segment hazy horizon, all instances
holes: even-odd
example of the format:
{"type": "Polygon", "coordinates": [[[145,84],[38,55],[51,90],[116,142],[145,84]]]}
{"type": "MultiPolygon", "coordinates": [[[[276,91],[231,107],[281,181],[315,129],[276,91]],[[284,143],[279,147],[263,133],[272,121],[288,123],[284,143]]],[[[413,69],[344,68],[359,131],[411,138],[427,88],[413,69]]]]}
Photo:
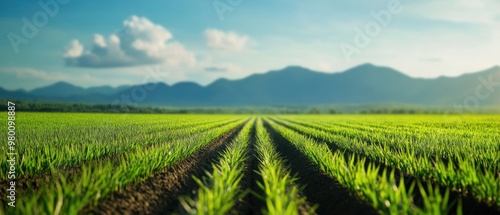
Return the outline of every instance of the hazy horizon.
{"type": "MultiPolygon", "coordinates": [[[[364,63],[347,69],[343,71],[321,71],[315,70],[305,67],[298,65],[292,65],[284,67],[280,69],[272,70],[250,74],[242,77],[233,78],[229,78],[221,77],[207,83],[203,84],[196,82],[197,81],[183,80],[173,83],[169,83],[162,81],[154,81],[155,79],[151,79],[153,81],[145,82],[139,82],[135,84],[123,84],[113,85],[109,84],[93,85],[80,85],[76,83],[70,81],[62,80],[56,80],[51,83],[39,86],[28,88],[17,88],[11,89],[0,86],[2,88],[11,91],[23,90],[28,91],[53,85],[59,83],[65,83],[80,87],[87,89],[97,87],[111,87],[115,88],[127,86],[131,86],[144,84],[151,83],[164,83],[171,86],[181,83],[195,83],[201,86],[205,87],[210,85],[219,80],[223,79],[232,81],[241,80],[253,75],[285,70],[286,68],[293,67],[301,67],[310,70],[314,72],[318,72],[328,74],[334,74],[346,72],[350,69],[369,64],[376,67],[380,67],[394,69],[388,66],[380,65],[375,65],[371,63],[364,63]]],[[[444,75],[436,77],[413,77],[401,71],[397,70],[396,71],[415,79],[435,79],[443,77],[450,78],[459,77],[465,75],[477,73],[485,71],[493,68],[500,67],[499,65],[494,65],[494,66],[483,69],[479,71],[467,72],[451,76],[444,75]]]]}

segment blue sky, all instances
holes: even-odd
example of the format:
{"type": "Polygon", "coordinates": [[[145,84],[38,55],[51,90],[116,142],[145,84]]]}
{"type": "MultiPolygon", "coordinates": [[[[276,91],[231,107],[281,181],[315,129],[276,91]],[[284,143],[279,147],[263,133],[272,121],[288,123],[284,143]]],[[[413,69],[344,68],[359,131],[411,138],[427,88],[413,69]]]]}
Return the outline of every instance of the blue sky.
{"type": "Polygon", "coordinates": [[[331,1],[263,0],[182,0],[108,1],[43,0],[39,1],[3,1],[0,10],[0,33],[3,37],[0,41],[0,87],[8,89],[31,89],[63,80],[83,87],[106,85],[140,84],[152,80],[147,78],[152,72],[158,75],[155,80],[171,84],[182,81],[193,81],[205,85],[221,77],[234,79],[278,69],[291,65],[298,65],[325,72],[338,72],[366,62],[392,67],[414,77],[456,76],[465,73],[478,71],[500,64],[500,12],[494,8],[500,8],[500,3],[495,0],[472,1],[464,0],[421,1],[401,0],[376,0],[372,1],[348,0],[331,1]],[[27,25],[23,18],[36,27],[36,34],[28,35],[22,34],[27,25]],[[50,5],[48,12],[39,4],[50,5]]]}

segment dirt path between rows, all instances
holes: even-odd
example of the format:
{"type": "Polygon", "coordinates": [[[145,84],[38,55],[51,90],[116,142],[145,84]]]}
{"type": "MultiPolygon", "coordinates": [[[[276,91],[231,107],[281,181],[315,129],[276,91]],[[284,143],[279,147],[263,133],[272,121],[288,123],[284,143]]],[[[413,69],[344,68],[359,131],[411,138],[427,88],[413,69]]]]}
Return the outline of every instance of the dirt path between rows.
{"type": "Polygon", "coordinates": [[[112,194],[111,196],[101,202],[95,207],[91,209],[83,209],[80,214],[85,214],[89,213],[96,214],[170,214],[179,211],[180,207],[178,197],[185,195],[189,195],[195,192],[198,187],[192,176],[200,177],[204,175],[206,170],[212,171],[212,162],[220,156],[219,152],[225,149],[228,145],[236,136],[241,129],[244,123],[219,137],[210,143],[206,145],[192,155],[185,159],[176,163],[160,172],[155,174],[144,181],[138,183],[127,187],[121,192],[112,194]]]}
{"type": "Polygon", "coordinates": [[[296,174],[299,178],[298,183],[305,186],[302,192],[307,197],[307,201],[313,205],[317,204],[320,206],[316,209],[317,214],[361,214],[365,215],[370,214],[376,214],[376,211],[369,205],[360,200],[357,196],[347,189],[343,187],[334,179],[330,177],[323,172],[315,165],[303,154],[299,151],[286,139],[273,128],[270,125],[266,120],[264,125],[269,133],[277,150],[285,160],[291,171],[292,175],[296,174]]]}

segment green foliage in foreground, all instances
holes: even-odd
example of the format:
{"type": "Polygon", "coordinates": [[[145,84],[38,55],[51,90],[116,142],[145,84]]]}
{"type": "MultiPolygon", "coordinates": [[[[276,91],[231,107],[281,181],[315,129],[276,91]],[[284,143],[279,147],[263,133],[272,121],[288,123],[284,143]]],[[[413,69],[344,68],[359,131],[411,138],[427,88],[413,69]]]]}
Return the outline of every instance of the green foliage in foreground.
{"type": "MultiPolygon", "coordinates": [[[[471,196],[479,202],[500,208],[500,117],[495,115],[474,115],[448,118],[441,116],[337,115],[333,116],[319,115],[282,115],[263,118],[320,169],[382,214],[434,214],[461,213],[461,199],[455,194],[471,196]],[[405,178],[387,169],[396,169],[410,177],[405,178]]],[[[18,193],[15,210],[0,209],[0,214],[78,214],[84,208],[91,208],[114,193],[123,191],[125,186],[140,182],[191,155],[213,140],[247,121],[251,117],[238,115],[91,114],[69,113],[20,113],[16,117],[17,144],[16,149],[18,153],[17,176],[23,178],[51,177],[51,183],[44,184],[36,190],[18,193]]],[[[229,212],[248,191],[241,188],[250,139],[249,135],[255,120],[246,124],[236,138],[226,149],[206,177],[197,179],[199,186],[197,195],[183,198],[186,211],[195,214],[217,214],[229,212]]],[[[262,124],[262,118],[256,120],[256,152],[259,159],[258,172],[262,178],[254,182],[262,192],[250,191],[254,194],[263,193],[259,197],[266,203],[261,212],[268,214],[296,214],[298,206],[306,201],[305,197],[300,198],[300,189],[308,184],[298,184],[296,179],[285,166],[271,138],[262,124]]],[[[0,165],[0,180],[6,181],[7,164],[3,161],[0,165]]],[[[6,133],[2,132],[0,138],[7,139],[6,133]]],[[[1,153],[0,159],[5,160],[6,153],[1,153]]],[[[5,124],[1,124],[0,129],[6,130],[5,124]]]]}
{"type": "MultiPolygon", "coordinates": [[[[77,168],[82,165],[100,159],[106,159],[110,157],[118,157],[127,152],[154,147],[160,144],[179,139],[222,126],[238,118],[228,116],[224,117],[196,115],[179,117],[179,115],[141,115],[89,114],[56,114],[59,115],[44,113],[19,113],[17,117],[17,143],[16,150],[19,160],[16,166],[18,170],[18,177],[31,177],[46,174],[53,170],[57,171],[64,168],[77,168]]],[[[0,180],[6,180],[9,165],[3,161],[0,165],[0,180]]],[[[1,132],[0,137],[6,139],[6,133],[1,132]]]]}
{"type": "Polygon", "coordinates": [[[165,142],[146,149],[138,149],[132,152],[127,153],[118,160],[114,159],[95,165],[82,165],[78,174],[67,173],[60,175],[58,180],[53,184],[47,184],[35,193],[29,193],[22,196],[18,201],[14,213],[19,214],[58,214],[61,212],[69,214],[76,214],[86,206],[92,206],[98,203],[98,201],[108,196],[110,193],[119,191],[126,185],[140,181],[161,170],[179,160],[187,157],[199,149],[206,144],[239,125],[244,121],[240,120],[203,132],[197,132],[191,136],[165,142]]]}
{"type": "Polygon", "coordinates": [[[247,194],[247,191],[242,191],[239,185],[243,177],[244,162],[247,157],[247,148],[249,144],[251,125],[252,127],[254,119],[246,124],[235,139],[222,154],[221,158],[217,164],[213,166],[213,172],[207,172],[207,176],[201,179],[194,177],[199,186],[196,198],[184,197],[181,198],[181,203],[187,213],[192,214],[204,215],[205,214],[210,215],[225,214],[242,198],[247,194]]]}
{"type": "MultiPolygon", "coordinates": [[[[263,196],[259,197],[266,202],[266,208],[262,209],[264,214],[279,215],[291,215],[298,214],[298,209],[300,205],[306,202],[306,197],[299,198],[299,189],[295,184],[297,179],[291,176],[288,169],[285,168],[282,160],[272,144],[268,133],[263,126],[262,119],[259,118],[256,129],[257,137],[257,143],[256,150],[260,161],[259,172],[262,178],[262,182],[257,182],[258,186],[263,190],[263,196]]],[[[314,214],[314,207],[307,213],[314,214]]]]}

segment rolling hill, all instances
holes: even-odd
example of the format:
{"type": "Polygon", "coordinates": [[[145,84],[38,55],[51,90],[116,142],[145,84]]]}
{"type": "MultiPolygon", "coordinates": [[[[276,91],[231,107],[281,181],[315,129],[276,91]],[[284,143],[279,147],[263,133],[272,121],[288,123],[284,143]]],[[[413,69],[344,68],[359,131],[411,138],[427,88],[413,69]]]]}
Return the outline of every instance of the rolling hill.
{"type": "Polygon", "coordinates": [[[171,86],[163,83],[150,83],[143,85],[114,87],[104,86],[100,87],[84,88],[61,82],[27,92],[21,91],[7,91],[0,88],[0,98],[30,100],[99,103],[125,103],[130,102],[147,105],[192,106],[256,106],[279,105],[309,105],[326,104],[401,103],[433,105],[447,105],[468,102],[473,103],[477,101],[482,105],[500,105],[500,86],[496,86],[500,79],[500,67],[496,66],[480,72],[467,74],[457,77],[442,77],[431,79],[413,78],[389,67],[382,67],[369,64],[364,64],[339,73],[324,73],[297,66],[291,66],[283,69],[262,74],[255,74],[239,80],[220,79],[206,86],[202,86],[191,82],[178,83],[171,86]],[[491,86],[485,86],[487,81],[492,82],[491,86]]]}

